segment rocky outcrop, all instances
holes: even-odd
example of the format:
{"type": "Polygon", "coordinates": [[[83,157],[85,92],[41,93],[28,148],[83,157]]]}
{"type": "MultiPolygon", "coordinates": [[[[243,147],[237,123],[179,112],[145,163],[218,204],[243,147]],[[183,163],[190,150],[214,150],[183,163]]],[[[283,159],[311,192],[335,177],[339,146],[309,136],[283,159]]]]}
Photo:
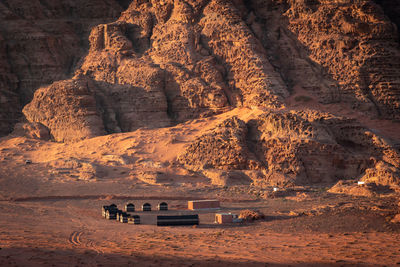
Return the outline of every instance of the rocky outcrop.
{"type": "Polygon", "coordinates": [[[32,102],[24,107],[23,112],[27,119],[32,122],[39,122],[48,128],[54,140],[62,142],[67,141],[75,141],[90,137],[102,135],[105,133],[101,118],[96,106],[96,103],[93,91],[94,86],[91,81],[80,78],[57,82],[48,87],[44,87],[36,91],[34,99],[32,102]]]}
{"type": "Polygon", "coordinates": [[[192,170],[215,169],[229,170],[246,169],[260,169],[262,166],[255,157],[248,149],[246,140],[247,130],[246,124],[241,120],[236,117],[232,117],[218,125],[214,130],[199,137],[194,141],[178,159],[179,162],[183,164],[188,168],[192,170]]]}
{"type": "Polygon", "coordinates": [[[88,48],[88,35],[93,26],[114,20],[118,17],[122,9],[117,0],[91,0],[83,2],[76,0],[45,0],[37,1],[5,0],[0,2],[0,136],[10,133],[21,114],[22,107],[31,101],[35,91],[42,86],[47,85],[55,81],[69,78],[79,60],[86,52],[88,48]]]}
{"type": "Polygon", "coordinates": [[[264,159],[270,173],[270,177],[285,181],[294,181],[298,183],[311,183],[330,182],[342,179],[360,179],[365,173],[368,168],[375,168],[378,162],[382,161],[398,169],[399,165],[400,154],[388,144],[385,140],[363,127],[353,120],[333,116],[329,114],[314,112],[293,112],[273,112],[265,114],[256,120],[249,121],[251,142],[258,158],[264,159]]]}
{"type": "Polygon", "coordinates": [[[102,22],[106,22],[117,18],[122,10],[121,6],[115,1],[109,1],[91,0],[84,3],[76,0],[53,0],[23,2],[19,0],[5,0],[0,4],[2,25],[0,29],[5,37],[5,41],[13,71],[18,76],[21,99],[24,104],[31,100],[36,89],[45,84],[49,84],[55,81],[67,78],[76,63],[84,54],[88,47],[87,37],[92,27],[102,22]]]}
{"type": "Polygon", "coordinates": [[[211,1],[205,8],[203,12],[203,16],[199,23],[202,28],[202,34],[203,46],[207,48],[222,62],[227,70],[228,82],[231,86],[231,91],[239,91],[244,105],[249,106],[278,107],[282,106],[282,99],[289,95],[286,86],[282,80],[280,74],[276,72],[266,57],[265,51],[261,44],[242,19],[239,11],[228,2],[222,1],[211,1]]]}
{"type": "Polygon", "coordinates": [[[51,161],[46,164],[49,169],[50,175],[53,175],[57,177],[57,179],[64,179],[68,180],[72,179],[77,180],[91,181],[95,181],[97,176],[98,178],[101,173],[98,169],[96,165],[73,158],[69,158],[67,159],[62,159],[51,161]]]}
{"type": "MultiPolygon", "coordinates": [[[[0,30],[4,40],[0,52],[2,63],[2,104],[0,113],[3,118],[2,132],[9,132],[18,117],[18,107],[30,101],[36,89],[57,80],[68,79],[73,71],[94,81],[97,101],[107,133],[129,131],[142,127],[159,127],[221,112],[232,106],[281,108],[292,87],[297,85],[313,93],[322,103],[345,102],[353,107],[381,115],[386,118],[397,118],[399,113],[399,51],[395,27],[384,14],[381,8],[372,1],[286,1],[264,0],[240,1],[115,1],[90,0],[82,4],[75,0],[31,1],[23,5],[17,0],[7,0],[0,3],[0,30]],[[85,58],[79,61],[90,46],[90,50],[85,58]],[[2,115],[11,111],[12,116],[2,115]],[[94,26],[88,41],[89,31],[94,26]]],[[[377,1],[396,23],[396,9],[391,1],[377,1]]]]}
{"type": "Polygon", "coordinates": [[[274,185],[328,183],[344,179],[359,179],[384,185],[394,185],[399,184],[400,155],[398,151],[392,148],[385,140],[358,124],[353,120],[338,117],[328,114],[316,112],[309,112],[282,111],[278,112],[268,112],[261,115],[256,119],[251,120],[246,124],[235,117],[218,126],[212,131],[201,136],[187,148],[188,149],[177,159],[188,168],[192,170],[201,170],[207,176],[207,169],[232,170],[258,170],[267,182],[274,185]]]}
{"type": "Polygon", "coordinates": [[[298,85],[314,93],[322,103],[344,102],[356,109],[378,114],[385,118],[399,118],[400,98],[400,52],[396,27],[384,14],[381,8],[372,1],[279,1],[253,0],[249,5],[250,14],[247,19],[249,25],[264,44],[273,64],[280,69],[283,77],[291,86],[298,85]]]}
{"type": "Polygon", "coordinates": [[[133,130],[144,127],[163,127],[175,122],[211,115],[225,110],[230,106],[246,106],[282,107],[282,98],[288,95],[285,85],[279,75],[268,62],[262,46],[240,19],[239,12],[231,2],[223,3],[219,1],[196,1],[192,2],[178,1],[167,1],[163,3],[136,2],[135,0],[116,22],[95,26],[90,35],[90,47],[88,55],[84,59],[75,73],[93,81],[96,98],[106,131],[110,133],[133,130]],[[218,14],[213,11],[223,7],[218,14]]]}
{"type": "Polygon", "coordinates": [[[371,197],[375,197],[381,195],[393,193],[393,190],[387,186],[381,185],[374,183],[360,183],[360,185],[357,181],[351,180],[345,181],[341,180],[328,190],[328,192],[336,194],[343,194],[357,196],[371,197]]]}
{"type": "Polygon", "coordinates": [[[164,127],[194,119],[221,113],[231,108],[244,106],[252,108],[262,115],[245,123],[237,117],[231,118],[196,139],[177,160],[188,169],[201,172],[218,185],[235,184],[261,178],[271,184],[299,184],[329,182],[351,178],[385,184],[398,184],[400,154],[389,142],[352,120],[316,111],[290,111],[284,104],[291,91],[302,87],[323,104],[344,103],[360,111],[366,111],[386,118],[397,119],[400,113],[400,56],[396,26],[372,0],[348,1],[315,0],[303,1],[253,0],[249,1],[195,0],[135,1],[104,1],[92,0],[77,4],[74,0],[34,1],[20,7],[17,0],[7,0],[0,4],[0,19],[8,22],[0,26],[4,40],[0,45],[0,85],[6,90],[1,90],[0,123],[7,133],[18,116],[17,106],[31,100],[33,92],[39,87],[30,103],[25,106],[23,113],[32,125],[44,125],[56,141],[75,141],[104,134],[133,131],[139,128],[164,127]],[[56,18],[69,18],[56,24],[56,18]],[[14,109],[9,118],[2,115],[14,109]],[[120,14],[122,4],[127,9],[120,14]]]}
{"type": "Polygon", "coordinates": [[[93,80],[96,85],[96,95],[98,104],[103,111],[103,119],[107,132],[111,133],[125,131],[131,131],[141,127],[163,127],[169,125],[170,121],[167,115],[168,105],[166,97],[164,93],[164,80],[165,74],[160,68],[136,54],[134,49],[134,45],[127,35],[128,31],[132,30],[132,26],[124,22],[118,22],[105,25],[100,25],[94,28],[90,36],[90,40],[91,48],[81,67],[78,71],[86,77],[93,80]]]}

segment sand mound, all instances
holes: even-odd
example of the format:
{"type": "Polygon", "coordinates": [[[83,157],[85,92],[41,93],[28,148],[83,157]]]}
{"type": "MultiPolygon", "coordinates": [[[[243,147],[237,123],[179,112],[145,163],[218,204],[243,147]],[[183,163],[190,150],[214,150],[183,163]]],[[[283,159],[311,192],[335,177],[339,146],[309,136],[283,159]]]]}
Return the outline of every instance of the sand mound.
{"type": "Polygon", "coordinates": [[[386,194],[393,193],[393,190],[388,186],[381,185],[373,183],[358,184],[356,181],[345,181],[341,180],[331,188],[327,191],[331,193],[342,194],[344,194],[358,196],[363,196],[370,197],[377,196],[382,194],[386,194]]]}

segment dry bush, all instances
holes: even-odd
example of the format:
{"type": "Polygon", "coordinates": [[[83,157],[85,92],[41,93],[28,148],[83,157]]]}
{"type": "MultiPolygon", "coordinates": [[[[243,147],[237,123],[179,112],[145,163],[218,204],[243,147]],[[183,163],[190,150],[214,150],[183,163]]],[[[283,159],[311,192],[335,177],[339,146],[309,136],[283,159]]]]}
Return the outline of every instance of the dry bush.
{"type": "Polygon", "coordinates": [[[245,221],[253,221],[263,219],[265,218],[265,216],[262,212],[254,210],[242,210],[239,215],[239,218],[243,219],[245,221]]]}

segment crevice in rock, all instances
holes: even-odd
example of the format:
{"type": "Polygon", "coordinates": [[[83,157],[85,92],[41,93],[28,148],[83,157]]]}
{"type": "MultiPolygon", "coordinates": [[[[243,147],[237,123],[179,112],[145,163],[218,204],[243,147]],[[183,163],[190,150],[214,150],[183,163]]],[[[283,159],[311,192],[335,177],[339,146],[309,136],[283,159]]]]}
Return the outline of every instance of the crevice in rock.
{"type": "Polygon", "coordinates": [[[105,90],[103,90],[101,86],[97,84],[94,85],[95,89],[94,94],[96,102],[96,106],[101,116],[104,128],[107,134],[110,134],[118,132],[120,131],[116,131],[117,128],[121,129],[121,125],[119,120],[117,118],[117,113],[114,109],[107,106],[106,104],[106,100],[104,100],[110,97],[106,94],[105,90]],[[112,116],[111,113],[115,113],[115,116],[112,116]],[[111,112],[110,114],[110,110],[111,108],[111,112]],[[115,117],[115,119],[112,118],[115,117]]]}
{"type": "Polygon", "coordinates": [[[253,119],[246,123],[247,131],[245,138],[246,138],[246,145],[249,151],[253,156],[254,154],[254,158],[268,170],[267,162],[265,161],[263,153],[260,150],[261,145],[260,144],[260,138],[262,134],[255,126],[256,126],[257,121],[253,119]]]}
{"type": "Polygon", "coordinates": [[[238,102],[234,99],[233,92],[229,89],[231,88],[226,82],[228,77],[227,77],[229,72],[228,67],[224,64],[222,59],[213,53],[212,49],[209,47],[208,43],[209,42],[205,39],[208,38],[200,33],[199,42],[201,43],[202,47],[202,48],[206,50],[210,56],[212,56],[215,61],[218,65],[224,69],[224,72],[220,73],[222,75],[224,82],[223,91],[226,98],[229,106],[233,107],[237,107],[238,106],[236,102],[238,102]]]}
{"type": "MultiPolygon", "coordinates": [[[[172,100],[171,100],[166,88],[166,82],[167,70],[163,69],[162,68],[163,74],[163,90],[167,104],[167,115],[171,120],[172,124],[176,124],[177,115],[173,110],[173,105],[172,100]]],[[[155,66],[159,67],[158,65],[155,66]]]]}

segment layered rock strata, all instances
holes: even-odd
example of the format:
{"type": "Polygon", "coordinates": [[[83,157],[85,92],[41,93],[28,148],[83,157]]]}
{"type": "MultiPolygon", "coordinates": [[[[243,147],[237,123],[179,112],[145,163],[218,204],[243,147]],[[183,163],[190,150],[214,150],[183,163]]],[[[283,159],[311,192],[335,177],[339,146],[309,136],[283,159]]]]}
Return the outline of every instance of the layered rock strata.
{"type": "MultiPolygon", "coordinates": [[[[357,109],[367,111],[385,118],[400,119],[400,53],[396,26],[385,15],[380,6],[371,1],[333,1],[329,0],[313,1],[284,1],[252,0],[248,6],[251,11],[247,17],[247,22],[263,43],[271,57],[271,61],[275,66],[280,68],[283,76],[289,84],[301,86],[317,95],[321,102],[327,103],[338,102],[344,102],[357,109]]],[[[387,2],[385,7],[389,6],[387,2]]]]}
{"type": "Polygon", "coordinates": [[[400,55],[396,28],[389,18],[396,22],[397,8],[393,1],[369,1],[277,1],[273,0],[231,1],[214,0],[210,1],[136,1],[92,0],[82,3],[75,0],[37,1],[22,4],[21,0],[7,0],[0,3],[0,34],[3,38],[0,48],[1,72],[1,98],[0,117],[2,134],[10,132],[19,114],[20,107],[30,101],[36,89],[57,80],[68,79],[73,71],[93,81],[95,99],[107,133],[129,131],[142,127],[159,127],[221,112],[232,106],[281,108],[292,87],[300,86],[312,93],[323,103],[344,102],[356,109],[378,114],[385,118],[398,119],[400,103],[399,99],[400,55]],[[87,39],[90,30],[95,24],[90,37],[90,52],[79,62],[89,46],[87,39]],[[116,19],[120,15],[119,19],[113,23],[102,24],[116,19]]]}
{"type": "Polygon", "coordinates": [[[48,85],[55,81],[65,79],[71,76],[78,61],[84,55],[88,48],[88,35],[93,26],[114,20],[120,15],[122,8],[118,1],[112,0],[91,0],[82,2],[77,0],[45,0],[37,1],[5,0],[0,2],[0,136],[10,133],[21,114],[22,107],[31,101],[36,90],[44,85],[48,85]]]}
{"type": "Polygon", "coordinates": [[[34,122],[39,122],[48,128],[54,140],[63,142],[66,141],[77,141],[86,138],[102,135],[105,133],[103,124],[98,110],[96,104],[94,93],[95,85],[89,80],[75,77],[74,79],[57,82],[48,87],[44,87],[36,91],[34,99],[31,103],[24,107],[23,112],[28,120],[34,122]]]}
{"type": "Polygon", "coordinates": [[[247,127],[245,123],[236,117],[232,117],[218,125],[215,129],[197,138],[178,159],[179,162],[183,164],[188,168],[192,170],[216,169],[227,170],[256,169],[261,169],[262,165],[250,151],[247,146],[247,127]]]}
{"type": "MultiPolygon", "coordinates": [[[[289,94],[280,76],[272,67],[266,58],[264,48],[240,19],[239,12],[232,3],[217,1],[188,1],[140,2],[134,1],[116,22],[95,26],[90,35],[90,47],[88,55],[84,58],[76,71],[76,75],[93,81],[95,98],[105,129],[109,133],[134,130],[143,127],[164,127],[172,123],[214,114],[225,110],[230,106],[258,106],[276,108],[282,106],[282,99],[289,94]]],[[[42,123],[46,125],[55,125],[50,123],[42,123]]]]}
{"type": "Polygon", "coordinates": [[[7,54],[7,48],[4,41],[4,38],[0,34],[0,136],[10,133],[20,114],[19,110],[20,106],[19,96],[17,92],[17,86],[18,80],[16,76],[12,73],[11,68],[7,54]]]}
{"type": "Polygon", "coordinates": [[[396,150],[384,139],[358,124],[353,120],[333,116],[329,114],[314,112],[283,112],[267,112],[245,124],[236,118],[229,119],[211,131],[199,137],[179,156],[178,161],[190,169],[207,173],[208,169],[231,170],[258,170],[263,174],[263,178],[273,185],[328,183],[343,179],[359,179],[387,185],[398,185],[400,181],[399,171],[400,167],[400,153],[396,150]],[[240,126],[235,126],[235,131],[228,126],[240,122],[240,126]]]}

